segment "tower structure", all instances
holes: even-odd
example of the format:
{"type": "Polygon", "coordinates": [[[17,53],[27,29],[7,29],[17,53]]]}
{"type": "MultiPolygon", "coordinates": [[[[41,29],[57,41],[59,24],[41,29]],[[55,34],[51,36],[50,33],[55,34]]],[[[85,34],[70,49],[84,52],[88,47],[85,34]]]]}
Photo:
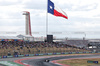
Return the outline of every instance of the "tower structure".
{"type": "Polygon", "coordinates": [[[30,16],[30,12],[26,11],[25,12],[24,10],[23,15],[25,15],[25,31],[26,35],[28,35],[32,36],[31,31],[31,27],[30,16]]]}

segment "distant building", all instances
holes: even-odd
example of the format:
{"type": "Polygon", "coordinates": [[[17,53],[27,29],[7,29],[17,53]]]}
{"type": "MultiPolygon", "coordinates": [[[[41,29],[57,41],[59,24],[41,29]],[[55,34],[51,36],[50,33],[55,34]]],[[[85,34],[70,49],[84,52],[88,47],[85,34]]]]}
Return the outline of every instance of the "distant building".
{"type": "Polygon", "coordinates": [[[23,39],[24,41],[28,41],[33,42],[34,41],[34,37],[29,35],[21,35],[21,34],[16,37],[23,39]]]}

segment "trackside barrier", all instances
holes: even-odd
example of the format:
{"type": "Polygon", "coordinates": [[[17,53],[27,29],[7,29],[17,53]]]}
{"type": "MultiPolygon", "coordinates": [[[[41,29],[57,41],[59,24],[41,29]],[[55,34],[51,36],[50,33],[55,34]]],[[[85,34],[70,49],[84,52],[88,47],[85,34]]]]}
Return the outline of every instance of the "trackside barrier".
{"type": "Polygon", "coordinates": [[[68,54],[68,52],[65,52],[65,54],[68,54]]]}
{"type": "Polygon", "coordinates": [[[98,51],[94,52],[97,53],[98,53],[98,51]]]}
{"type": "Polygon", "coordinates": [[[99,51],[98,53],[100,53],[99,51]]]}
{"type": "Polygon", "coordinates": [[[29,56],[34,56],[34,54],[29,54],[29,56]]]}
{"type": "Polygon", "coordinates": [[[7,58],[18,57],[22,57],[26,56],[24,57],[29,56],[35,56],[48,55],[54,55],[67,54],[75,54],[88,53],[100,53],[100,52],[64,52],[60,53],[47,53],[41,54],[43,53],[39,54],[32,54],[20,55],[8,56],[0,56],[0,58],[7,58]]]}
{"type": "Polygon", "coordinates": [[[93,52],[88,52],[91,53],[93,52]]]}
{"type": "Polygon", "coordinates": [[[96,52],[91,52],[94,53],[96,52]]]}
{"type": "Polygon", "coordinates": [[[13,56],[7,56],[7,58],[13,58],[13,56]]]}
{"type": "Polygon", "coordinates": [[[39,54],[35,54],[35,56],[39,56],[39,54]]]}
{"type": "Polygon", "coordinates": [[[79,54],[82,54],[84,52],[79,52],[79,54]]]}
{"type": "Polygon", "coordinates": [[[39,54],[39,56],[40,56],[44,54],[39,54]]]}
{"type": "Polygon", "coordinates": [[[14,55],[14,57],[18,57],[18,55],[14,55]]]}
{"type": "Polygon", "coordinates": [[[85,52],[88,53],[90,52],[85,52]]]}
{"type": "Polygon", "coordinates": [[[24,57],[24,55],[18,55],[18,57],[24,57]]]}
{"type": "Polygon", "coordinates": [[[98,61],[87,61],[87,63],[94,63],[98,64],[98,61]]]}
{"type": "Polygon", "coordinates": [[[75,54],[75,52],[72,52],[72,54],[75,54]]]}
{"type": "MultiPolygon", "coordinates": [[[[87,52],[82,52],[85,53],[87,52]]],[[[89,53],[88,51],[87,53],[89,53]]]]}
{"type": "Polygon", "coordinates": [[[53,55],[53,53],[48,53],[48,55],[53,55]]]}
{"type": "Polygon", "coordinates": [[[76,54],[79,54],[79,52],[76,52],[76,54]]]}
{"type": "Polygon", "coordinates": [[[56,55],[56,53],[53,53],[53,55],[56,55]]]}
{"type": "Polygon", "coordinates": [[[29,56],[29,54],[24,55],[27,56],[29,56]]]}
{"type": "Polygon", "coordinates": [[[61,54],[65,54],[63,51],[61,54]]]}
{"type": "Polygon", "coordinates": [[[2,56],[2,58],[7,58],[7,56],[2,56]]]}
{"type": "Polygon", "coordinates": [[[48,55],[48,53],[44,53],[43,55],[48,55]]]}
{"type": "Polygon", "coordinates": [[[72,54],[72,52],[67,53],[70,54],[72,54]]]}
{"type": "Polygon", "coordinates": [[[55,54],[60,55],[62,53],[57,53],[55,54]]]}

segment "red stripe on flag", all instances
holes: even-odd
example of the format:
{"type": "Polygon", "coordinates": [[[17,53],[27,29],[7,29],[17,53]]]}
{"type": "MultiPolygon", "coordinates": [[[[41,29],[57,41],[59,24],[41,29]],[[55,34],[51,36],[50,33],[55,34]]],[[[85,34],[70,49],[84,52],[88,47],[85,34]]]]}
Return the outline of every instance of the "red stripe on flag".
{"type": "Polygon", "coordinates": [[[60,16],[65,18],[68,19],[68,17],[66,16],[54,9],[54,15],[56,16],[60,16]]]}

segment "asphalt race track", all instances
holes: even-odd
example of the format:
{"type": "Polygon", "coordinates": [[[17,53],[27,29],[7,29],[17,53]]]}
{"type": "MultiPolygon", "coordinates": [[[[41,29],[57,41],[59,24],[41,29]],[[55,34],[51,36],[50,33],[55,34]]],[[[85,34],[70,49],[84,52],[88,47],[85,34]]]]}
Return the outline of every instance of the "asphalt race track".
{"type": "MultiPolygon", "coordinates": [[[[0,59],[0,61],[12,61],[12,62],[16,60],[24,59],[28,59],[26,60],[24,60],[20,61],[24,64],[27,64],[31,66],[60,66],[62,65],[55,64],[51,62],[51,61],[63,59],[70,59],[74,58],[72,59],[77,58],[81,58],[79,59],[84,58],[100,58],[100,54],[91,54],[89,55],[68,55],[70,56],[66,55],[61,56],[63,55],[61,55],[57,56],[59,55],[49,56],[38,56],[28,57],[24,57],[12,58],[8,58],[0,59]],[[45,60],[50,60],[50,62],[45,62],[45,60]]],[[[0,66],[4,66],[5,65],[0,65],[0,66]]]]}
{"type": "Polygon", "coordinates": [[[79,55],[75,56],[68,56],[56,57],[45,58],[39,59],[33,59],[21,61],[23,63],[30,64],[28,65],[35,66],[61,66],[50,62],[45,62],[45,60],[50,60],[51,61],[56,60],[65,59],[78,58],[100,58],[100,55],[79,55]]]}

